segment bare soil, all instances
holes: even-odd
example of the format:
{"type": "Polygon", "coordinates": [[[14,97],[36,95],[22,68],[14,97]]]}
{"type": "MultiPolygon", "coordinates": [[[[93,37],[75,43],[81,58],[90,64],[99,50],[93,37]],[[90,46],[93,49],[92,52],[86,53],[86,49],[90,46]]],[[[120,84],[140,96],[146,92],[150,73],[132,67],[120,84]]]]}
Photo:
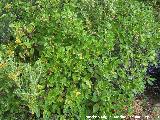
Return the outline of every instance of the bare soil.
{"type": "Polygon", "coordinates": [[[160,88],[159,88],[152,86],[150,88],[146,89],[144,93],[136,97],[136,98],[133,103],[134,113],[133,115],[126,118],[125,120],[160,120],[160,92],[160,88]],[[136,117],[138,118],[135,118],[136,117]]]}

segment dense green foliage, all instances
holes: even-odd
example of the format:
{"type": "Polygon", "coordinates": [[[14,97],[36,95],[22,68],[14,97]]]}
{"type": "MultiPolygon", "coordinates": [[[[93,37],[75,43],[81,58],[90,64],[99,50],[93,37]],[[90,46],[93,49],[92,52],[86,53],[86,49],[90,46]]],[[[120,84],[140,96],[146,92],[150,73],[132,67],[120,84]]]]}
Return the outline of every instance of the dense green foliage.
{"type": "Polygon", "coordinates": [[[9,42],[1,43],[0,48],[0,119],[6,120],[13,119],[42,119],[46,120],[53,119],[76,119],[85,120],[87,115],[111,116],[116,115],[126,115],[132,113],[132,102],[136,94],[143,92],[145,83],[144,79],[146,68],[148,61],[155,61],[156,49],[160,46],[159,37],[159,24],[155,19],[153,7],[142,2],[133,0],[45,0],[37,0],[30,2],[27,0],[15,0],[14,2],[0,3],[0,8],[2,12],[0,17],[1,23],[7,20],[11,35],[9,42]]]}

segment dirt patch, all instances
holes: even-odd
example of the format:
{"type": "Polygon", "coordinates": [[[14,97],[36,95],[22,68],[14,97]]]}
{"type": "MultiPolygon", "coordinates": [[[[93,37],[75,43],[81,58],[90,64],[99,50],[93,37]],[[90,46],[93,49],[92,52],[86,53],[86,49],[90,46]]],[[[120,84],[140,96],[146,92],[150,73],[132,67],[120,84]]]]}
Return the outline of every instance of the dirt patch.
{"type": "Polygon", "coordinates": [[[152,85],[149,89],[145,90],[144,94],[142,94],[136,97],[136,98],[133,103],[133,108],[134,112],[132,116],[127,117],[125,120],[160,120],[160,92],[158,87],[154,88],[152,85]]]}

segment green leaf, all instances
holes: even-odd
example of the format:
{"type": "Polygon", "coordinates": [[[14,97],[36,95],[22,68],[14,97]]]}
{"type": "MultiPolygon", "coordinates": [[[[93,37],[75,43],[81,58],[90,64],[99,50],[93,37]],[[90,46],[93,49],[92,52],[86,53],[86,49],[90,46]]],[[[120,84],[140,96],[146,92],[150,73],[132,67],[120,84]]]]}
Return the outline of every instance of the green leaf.
{"type": "Polygon", "coordinates": [[[95,105],[94,103],[93,109],[93,113],[94,113],[98,112],[99,108],[100,107],[98,103],[96,103],[95,105]]]}

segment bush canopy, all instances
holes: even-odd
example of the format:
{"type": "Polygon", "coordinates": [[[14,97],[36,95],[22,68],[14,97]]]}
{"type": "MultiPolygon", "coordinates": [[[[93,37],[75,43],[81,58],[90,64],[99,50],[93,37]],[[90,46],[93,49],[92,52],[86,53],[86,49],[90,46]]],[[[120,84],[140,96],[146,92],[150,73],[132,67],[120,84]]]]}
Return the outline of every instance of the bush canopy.
{"type": "Polygon", "coordinates": [[[15,0],[13,1],[5,0],[0,1],[0,32],[3,33],[1,37],[0,52],[0,119],[6,120],[11,119],[40,119],[45,120],[58,119],[62,120],[67,119],[73,119],[84,120],[91,115],[102,116],[127,115],[132,114],[132,102],[135,96],[144,91],[146,81],[145,77],[146,67],[149,61],[156,61],[156,51],[160,45],[159,38],[159,23],[155,19],[154,9],[151,5],[135,0],[47,0],[15,0]]]}

